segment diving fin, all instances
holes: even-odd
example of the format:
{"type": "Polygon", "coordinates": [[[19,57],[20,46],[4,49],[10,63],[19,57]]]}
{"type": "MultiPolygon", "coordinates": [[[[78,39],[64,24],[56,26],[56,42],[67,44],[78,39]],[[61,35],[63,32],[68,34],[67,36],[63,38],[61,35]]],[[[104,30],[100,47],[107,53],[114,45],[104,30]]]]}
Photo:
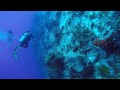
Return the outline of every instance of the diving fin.
{"type": "Polygon", "coordinates": [[[15,52],[13,54],[15,59],[17,60],[18,58],[15,52]]]}

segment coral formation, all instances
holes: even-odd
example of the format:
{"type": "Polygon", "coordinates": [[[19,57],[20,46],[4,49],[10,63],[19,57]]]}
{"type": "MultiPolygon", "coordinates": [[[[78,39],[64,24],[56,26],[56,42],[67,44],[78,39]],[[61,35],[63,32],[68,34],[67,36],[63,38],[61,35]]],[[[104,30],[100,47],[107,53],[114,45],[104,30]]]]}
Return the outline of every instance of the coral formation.
{"type": "Polygon", "coordinates": [[[36,38],[38,38],[38,42],[36,42],[36,49],[38,53],[38,57],[41,56],[41,57],[46,55],[45,59],[45,63],[48,69],[48,72],[49,78],[58,79],[92,79],[97,78],[95,79],[103,78],[107,79],[110,78],[114,79],[115,78],[120,78],[120,68],[118,67],[120,64],[119,58],[120,56],[120,34],[119,36],[120,27],[119,22],[120,24],[120,12],[118,11],[54,11],[50,12],[44,11],[46,12],[39,12],[38,16],[37,25],[38,25],[34,33],[35,33],[36,38]]]}
{"type": "Polygon", "coordinates": [[[65,69],[64,64],[64,59],[66,58],[55,53],[52,52],[48,54],[45,62],[49,69],[48,74],[49,72],[49,77],[53,79],[59,79],[63,78],[64,72],[63,74],[64,67],[65,69]]]}

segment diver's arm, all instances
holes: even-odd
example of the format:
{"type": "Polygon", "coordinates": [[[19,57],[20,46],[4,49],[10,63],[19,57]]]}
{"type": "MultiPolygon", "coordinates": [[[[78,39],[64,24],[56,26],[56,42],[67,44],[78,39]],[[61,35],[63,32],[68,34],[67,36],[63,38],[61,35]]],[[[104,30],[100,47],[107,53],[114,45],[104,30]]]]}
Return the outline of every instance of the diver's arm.
{"type": "Polygon", "coordinates": [[[31,40],[32,45],[34,45],[33,41],[31,40]]]}
{"type": "Polygon", "coordinates": [[[35,40],[35,39],[31,34],[32,39],[35,40]]]}
{"type": "Polygon", "coordinates": [[[35,39],[31,34],[31,39],[32,37],[31,41],[32,45],[34,45],[33,40],[35,40],[35,39]]]}

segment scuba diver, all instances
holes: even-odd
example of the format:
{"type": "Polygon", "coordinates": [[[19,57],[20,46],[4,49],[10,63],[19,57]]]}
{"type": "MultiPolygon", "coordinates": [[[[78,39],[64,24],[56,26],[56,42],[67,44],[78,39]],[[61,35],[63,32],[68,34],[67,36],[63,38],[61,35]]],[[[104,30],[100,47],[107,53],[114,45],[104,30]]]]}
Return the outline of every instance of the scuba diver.
{"type": "Polygon", "coordinates": [[[14,36],[12,31],[10,30],[9,29],[7,33],[6,31],[6,38],[8,41],[8,42],[7,46],[10,47],[10,46],[13,42],[13,40],[12,40],[14,36]]]}
{"type": "MultiPolygon", "coordinates": [[[[30,31],[26,31],[21,37],[19,41],[21,42],[20,45],[17,46],[14,50],[13,54],[16,60],[18,59],[16,53],[19,48],[20,50],[20,47],[28,48],[28,41],[30,41],[31,37],[34,41],[35,40],[33,36],[31,35],[30,31]]],[[[31,39],[31,41],[33,45],[33,41],[31,39]]]]}

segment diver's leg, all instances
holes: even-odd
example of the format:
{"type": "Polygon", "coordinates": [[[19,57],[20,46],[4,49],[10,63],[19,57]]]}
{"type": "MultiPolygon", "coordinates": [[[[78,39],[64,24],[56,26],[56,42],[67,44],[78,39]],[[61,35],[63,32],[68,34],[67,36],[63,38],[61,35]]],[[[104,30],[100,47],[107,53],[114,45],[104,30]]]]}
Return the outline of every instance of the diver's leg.
{"type": "Polygon", "coordinates": [[[17,54],[14,52],[13,54],[15,59],[17,60],[18,58],[17,54]]]}
{"type": "Polygon", "coordinates": [[[19,46],[17,46],[14,50],[15,54],[17,51],[20,47],[20,44],[19,46]]]}
{"type": "Polygon", "coordinates": [[[8,48],[10,48],[10,47],[13,42],[14,41],[10,40],[7,45],[8,48]]]}
{"type": "Polygon", "coordinates": [[[17,60],[18,58],[16,53],[17,51],[20,47],[20,46],[21,45],[17,46],[14,50],[13,54],[15,59],[17,60]]]}
{"type": "Polygon", "coordinates": [[[10,46],[13,42],[14,41],[10,40],[9,45],[10,46]]]}

